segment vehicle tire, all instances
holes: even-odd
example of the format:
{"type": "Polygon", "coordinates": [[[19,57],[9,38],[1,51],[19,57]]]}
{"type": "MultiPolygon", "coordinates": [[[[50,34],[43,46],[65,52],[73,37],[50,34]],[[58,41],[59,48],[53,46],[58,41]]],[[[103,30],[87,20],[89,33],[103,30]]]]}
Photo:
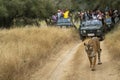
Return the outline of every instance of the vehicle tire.
{"type": "Polygon", "coordinates": [[[80,36],[80,40],[84,41],[85,37],[84,36],[80,36]]]}
{"type": "Polygon", "coordinates": [[[105,36],[100,36],[100,41],[103,41],[105,38],[105,36]]]}

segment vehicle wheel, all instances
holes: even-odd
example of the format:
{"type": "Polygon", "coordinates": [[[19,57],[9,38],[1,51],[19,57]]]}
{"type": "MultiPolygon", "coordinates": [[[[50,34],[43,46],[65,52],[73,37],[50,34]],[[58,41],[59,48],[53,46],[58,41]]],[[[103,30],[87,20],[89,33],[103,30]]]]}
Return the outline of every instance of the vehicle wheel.
{"type": "Polygon", "coordinates": [[[105,36],[101,36],[100,39],[100,41],[103,41],[105,38],[105,36]]]}
{"type": "Polygon", "coordinates": [[[84,41],[85,38],[82,36],[80,36],[80,40],[84,41]]]}

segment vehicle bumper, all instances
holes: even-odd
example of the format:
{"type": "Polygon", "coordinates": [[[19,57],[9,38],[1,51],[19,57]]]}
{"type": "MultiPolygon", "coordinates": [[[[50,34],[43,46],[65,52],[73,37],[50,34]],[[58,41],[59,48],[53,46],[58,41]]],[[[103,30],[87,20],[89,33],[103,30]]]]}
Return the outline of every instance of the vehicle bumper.
{"type": "Polygon", "coordinates": [[[99,36],[97,37],[102,36],[105,34],[101,33],[83,33],[85,34],[80,34],[81,36],[90,37],[99,36]]]}

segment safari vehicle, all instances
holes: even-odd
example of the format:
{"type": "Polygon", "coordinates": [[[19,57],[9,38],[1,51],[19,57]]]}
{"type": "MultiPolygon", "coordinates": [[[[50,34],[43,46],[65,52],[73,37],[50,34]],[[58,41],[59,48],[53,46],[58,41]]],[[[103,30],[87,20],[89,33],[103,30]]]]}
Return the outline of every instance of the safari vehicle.
{"type": "Polygon", "coordinates": [[[82,41],[87,37],[92,37],[96,36],[100,38],[101,41],[104,40],[104,28],[102,22],[99,20],[89,20],[87,21],[83,21],[80,26],[79,30],[80,38],[82,41]]]}
{"type": "Polygon", "coordinates": [[[58,18],[57,25],[58,26],[62,27],[63,26],[70,27],[74,26],[74,25],[71,20],[70,18],[60,18],[59,20],[58,18]]]}
{"type": "Polygon", "coordinates": [[[111,30],[113,27],[113,25],[111,17],[107,18],[106,18],[104,22],[105,22],[107,31],[111,30]]]}

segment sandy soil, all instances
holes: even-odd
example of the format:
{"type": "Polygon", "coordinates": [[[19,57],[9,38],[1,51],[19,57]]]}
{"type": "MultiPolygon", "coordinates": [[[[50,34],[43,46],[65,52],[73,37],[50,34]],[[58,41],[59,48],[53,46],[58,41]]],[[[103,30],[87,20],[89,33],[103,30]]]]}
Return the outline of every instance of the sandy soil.
{"type": "Polygon", "coordinates": [[[101,54],[101,59],[103,64],[101,65],[97,65],[96,63],[96,71],[91,71],[89,67],[89,63],[86,52],[84,50],[83,42],[78,42],[80,43],[75,43],[75,44],[70,46],[66,48],[61,50],[57,55],[52,58],[51,59],[43,68],[41,68],[38,70],[32,75],[31,76],[30,80],[120,80],[120,74],[118,70],[118,66],[114,60],[112,60],[110,56],[107,48],[105,47],[104,42],[101,42],[102,53],[101,54]]]}

